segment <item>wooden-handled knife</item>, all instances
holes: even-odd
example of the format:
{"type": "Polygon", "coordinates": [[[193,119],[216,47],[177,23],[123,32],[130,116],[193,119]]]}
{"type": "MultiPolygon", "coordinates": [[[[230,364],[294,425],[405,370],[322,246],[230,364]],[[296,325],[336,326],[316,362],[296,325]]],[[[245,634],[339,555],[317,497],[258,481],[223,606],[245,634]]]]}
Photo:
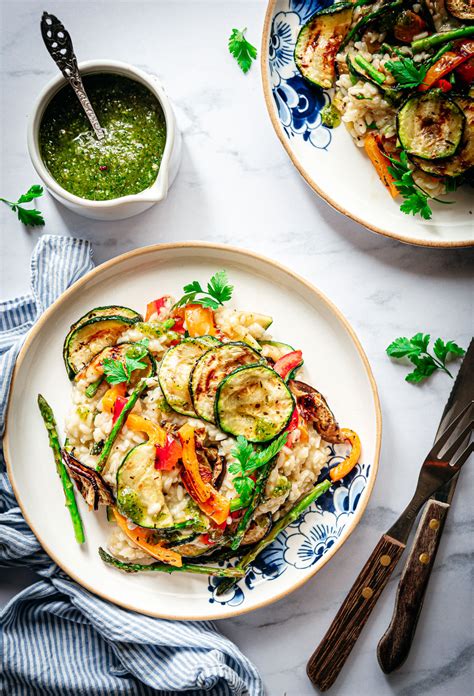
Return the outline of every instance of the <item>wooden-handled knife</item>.
{"type": "MultiPolygon", "coordinates": [[[[392,619],[377,648],[377,655],[380,666],[385,673],[389,673],[401,666],[408,656],[414,637],[417,625],[445,523],[459,478],[458,473],[447,485],[435,493],[427,503],[418,526],[410,552],[400,579],[397,591],[392,619]]],[[[474,339],[468,348],[451,394],[446,405],[435,440],[440,436],[449,423],[465,405],[474,399],[474,339]]]]}

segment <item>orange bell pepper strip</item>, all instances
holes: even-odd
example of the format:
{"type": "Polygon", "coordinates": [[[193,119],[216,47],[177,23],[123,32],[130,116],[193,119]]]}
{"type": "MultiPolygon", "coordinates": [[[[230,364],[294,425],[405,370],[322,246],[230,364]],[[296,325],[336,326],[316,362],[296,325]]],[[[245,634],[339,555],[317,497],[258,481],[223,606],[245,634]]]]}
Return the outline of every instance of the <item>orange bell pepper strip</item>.
{"type": "Polygon", "coordinates": [[[131,530],[128,526],[127,519],[119,513],[117,509],[113,507],[113,514],[118,525],[121,530],[130,540],[147,553],[159,561],[177,567],[181,567],[183,563],[181,555],[171,549],[167,549],[159,544],[151,544],[146,540],[150,531],[137,527],[131,530]]]}
{"type": "Polygon", "coordinates": [[[126,383],[120,383],[114,385],[106,391],[102,399],[102,407],[104,411],[111,413],[113,412],[114,405],[117,397],[124,397],[126,393],[126,383]]]}
{"type": "Polygon", "coordinates": [[[390,193],[393,198],[399,195],[399,192],[394,182],[394,178],[387,168],[392,165],[391,164],[380,143],[380,138],[373,133],[370,133],[365,139],[364,144],[365,150],[375,169],[379,177],[384,185],[390,193]]]}
{"type": "Polygon", "coordinates": [[[166,436],[167,434],[165,429],[142,416],[131,413],[127,418],[126,423],[127,427],[135,432],[143,432],[148,436],[150,444],[153,444],[162,447],[166,444],[166,436]]]}
{"type": "Polygon", "coordinates": [[[195,304],[190,304],[185,306],[185,322],[188,333],[192,337],[197,337],[207,335],[216,336],[216,328],[214,320],[214,313],[212,309],[195,304]]]}
{"type": "Polygon", "coordinates": [[[203,481],[199,468],[199,462],[196,455],[195,446],[194,428],[188,424],[184,424],[178,432],[182,445],[182,458],[184,469],[182,473],[182,480],[188,492],[203,512],[207,515],[217,524],[223,524],[226,520],[230,512],[230,501],[214,489],[212,485],[203,481]]]}
{"type": "Polygon", "coordinates": [[[446,51],[429,69],[426,74],[422,84],[417,89],[422,92],[429,90],[437,81],[444,77],[470,59],[474,54],[474,40],[466,40],[458,44],[455,51],[446,51]]]}
{"type": "Polygon", "coordinates": [[[333,482],[337,481],[345,477],[354,467],[359,461],[361,450],[361,445],[359,436],[353,431],[349,429],[342,429],[341,434],[345,440],[351,444],[352,448],[350,454],[342,462],[331,469],[329,473],[330,477],[333,482]]]}

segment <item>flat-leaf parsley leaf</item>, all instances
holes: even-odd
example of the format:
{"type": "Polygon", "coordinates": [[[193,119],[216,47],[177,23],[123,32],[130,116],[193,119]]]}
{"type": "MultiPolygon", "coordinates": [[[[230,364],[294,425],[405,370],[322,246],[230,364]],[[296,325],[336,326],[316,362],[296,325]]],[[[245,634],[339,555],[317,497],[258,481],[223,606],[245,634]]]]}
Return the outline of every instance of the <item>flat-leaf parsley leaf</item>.
{"type": "Polygon", "coordinates": [[[251,66],[252,62],[257,57],[257,49],[245,39],[246,28],[239,30],[234,28],[229,38],[228,45],[230,52],[237,61],[243,72],[247,73],[251,66]]]}
{"type": "Polygon", "coordinates": [[[400,86],[406,88],[413,88],[418,86],[423,83],[428,67],[421,64],[416,64],[412,59],[405,56],[398,51],[395,52],[400,60],[394,61],[386,61],[384,67],[390,71],[400,86]]]}
{"type": "Polygon", "coordinates": [[[184,294],[181,298],[174,307],[183,306],[190,303],[196,304],[200,304],[205,307],[216,309],[232,298],[233,286],[229,284],[226,270],[220,270],[213,275],[207,285],[207,289],[203,289],[201,285],[198,281],[193,281],[183,287],[184,294]]]}
{"type": "Polygon", "coordinates": [[[422,381],[438,370],[442,370],[451,377],[453,376],[446,367],[446,362],[465,355],[465,350],[453,341],[444,342],[441,338],[436,339],[433,348],[434,356],[428,350],[431,336],[428,334],[418,333],[410,339],[406,337],[400,337],[396,339],[387,347],[386,351],[389,356],[396,359],[407,358],[416,368],[405,377],[406,381],[413,383],[418,383],[422,381]]]}
{"type": "Polygon", "coordinates": [[[39,185],[32,185],[28,191],[20,196],[15,203],[1,197],[0,200],[9,206],[13,212],[17,212],[18,219],[24,224],[28,226],[41,226],[45,224],[44,219],[40,211],[34,208],[32,209],[24,208],[19,204],[30,202],[34,199],[43,195],[43,188],[39,185]]]}
{"type": "Polygon", "coordinates": [[[142,361],[148,352],[146,346],[140,343],[130,348],[127,352],[124,360],[109,358],[104,359],[103,364],[104,374],[108,383],[112,385],[129,382],[131,378],[132,372],[138,369],[145,369],[148,365],[142,361]]]}
{"type": "Polygon", "coordinates": [[[234,475],[233,484],[240,498],[239,507],[246,507],[250,502],[255,483],[251,475],[260,468],[266,464],[277,455],[286,443],[288,435],[287,431],[278,436],[269,446],[263,449],[257,450],[242,436],[238,436],[235,448],[230,452],[235,459],[229,466],[229,472],[234,475]]]}

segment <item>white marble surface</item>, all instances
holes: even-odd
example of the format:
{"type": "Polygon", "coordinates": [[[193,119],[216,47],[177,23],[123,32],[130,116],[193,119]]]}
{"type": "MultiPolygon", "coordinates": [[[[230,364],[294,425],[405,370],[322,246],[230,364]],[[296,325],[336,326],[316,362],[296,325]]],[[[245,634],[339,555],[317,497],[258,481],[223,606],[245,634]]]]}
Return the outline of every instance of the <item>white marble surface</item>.
{"type": "MultiPolygon", "coordinates": [[[[167,200],[141,216],[118,223],[94,223],[68,212],[47,196],[39,203],[47,221],[44,232],[85,236],[93,242],[96,263],[128,250],[152,243],[194,239],[228,243],[261,252],[284,263],[312,281],[336,303],[352,323],[366,350],[378,383],[383,413],[383,444],[378,481],[361,524],[336,557],[306,586],[277,604],[239,618],[221,621],[220,628],[259,666],[270,696],[302,696],[314,693],[305,673],[305,662],[327,628],[350,585],[377,540],[402,509],[416,481],[419,465],[433,438],[440,412],[451,387],[449,378],[439,374],[422,387],[409,386],[403,379],[405,368],[389,361],[383,350],[393,337],[422,330],[467,344],[473,321],[473,253],[469,250],[436,250],[413,248],[376,236],[341,216],[316,197],[293,168],[274,133],[265,109],[258,64],[245,77],[227,53],[226,42],[231,28],[247,26],[249,39],[258,44],[265,10],[265,2],[178,2],[98,0],[91,2],[49,0],[46,9],[59,15],[72,33],[79,58],[112,58],[129,61],[160,76],[174,101],[184,137],[184,154],[181,170],[167,200]]],[[[412,652],[400,672],[386,678],[376,662],[375,647],[391,616],[397,578],[392,580],[362,635],[332,693],[336,696],[419,696],[464,696],[472,692],[472,644],[470,562],[472,555],[472,483],[474,478],[472,465],[464,471],[444,535],[412,652]]],[[[34,97],[55,70],[40,40],[39,23],[43,1],[1,0],[1,196],[14,197],[37,181],[26,151],[26,123],[34,97]]],[[[41,232],[25,230],[5,206],[1,206],[1,298],[27,291],[29,255],[41,232]]],[[[14,570],[0,576],[0,599],[4,602],[34,577],[14,570]]]]}

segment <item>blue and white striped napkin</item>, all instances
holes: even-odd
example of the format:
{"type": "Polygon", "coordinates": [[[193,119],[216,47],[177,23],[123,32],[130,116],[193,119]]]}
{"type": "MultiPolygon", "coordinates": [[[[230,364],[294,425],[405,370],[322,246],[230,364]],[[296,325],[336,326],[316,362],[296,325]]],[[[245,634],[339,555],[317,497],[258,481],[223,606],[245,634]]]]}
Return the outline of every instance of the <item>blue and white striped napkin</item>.
{"type": "MultiPolygon", "coordinates": [[[[0,614],[1,644],[0,691],[11,696],[62,695],[165,695],[183,693],[194,696],[214,695],[219,696],[263,696],[263,684],[256,669],[234,644],[219,633],[211,622],[175,622],[150,618],[117,607],[91,594],[75,583],[54,564],[44,551],[21,515],[5,470],[3,454],[0,448],[0,566],[33,566],[41,579],[11,600],[0,614]]],[[[31,295],[0,303],[0,434],[3,435],[5,411],[11,375],[18,352],[27,333],[46,308],[72,283],[93,267],[90,244],[83,240],[47,235],[41,238],[34,251],[31,266],[31,295]]]]}

